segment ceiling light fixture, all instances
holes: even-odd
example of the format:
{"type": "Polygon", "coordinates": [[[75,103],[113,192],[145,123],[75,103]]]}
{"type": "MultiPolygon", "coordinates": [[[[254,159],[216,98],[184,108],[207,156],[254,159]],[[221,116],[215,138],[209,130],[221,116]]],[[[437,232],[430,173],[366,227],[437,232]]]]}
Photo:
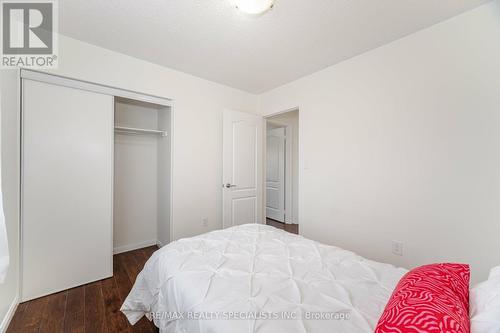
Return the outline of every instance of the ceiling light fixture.
{"type": "Polygon", "coordinates": [[[274,0],[235,0],[234,3],[235,1],[236,8],[245,13],[251,15],[259,15],[264,13],[274,7],[274,0]]]}

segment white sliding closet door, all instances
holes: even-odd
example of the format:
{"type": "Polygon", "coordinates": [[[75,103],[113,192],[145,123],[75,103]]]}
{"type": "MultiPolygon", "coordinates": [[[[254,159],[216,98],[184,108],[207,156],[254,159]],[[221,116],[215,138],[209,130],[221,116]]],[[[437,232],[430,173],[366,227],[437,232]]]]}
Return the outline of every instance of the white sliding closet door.
{"type": "Polygon", "coordinates": [[[113,96],[28,80],[23,80],[23,111],[22,115],[23,133],[22,163],[23,167],[22,198],[22,302],[31,299],[111,276],[112,272],[112,214],[113,158],[113,96]]]}

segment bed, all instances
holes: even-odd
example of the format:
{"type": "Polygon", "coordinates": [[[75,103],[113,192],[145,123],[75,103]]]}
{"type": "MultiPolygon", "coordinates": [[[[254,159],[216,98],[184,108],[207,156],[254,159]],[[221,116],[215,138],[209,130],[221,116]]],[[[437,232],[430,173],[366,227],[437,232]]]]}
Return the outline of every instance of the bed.
{"type": "Polygon", "coordinates": [[[155,252],[139,275],[121,310],[132,324],[145,315],[159,327],[162,333],[180,332],[191,333],[228,333],[241,332],[278,333],[331,332],[354,333],[372,333],[385,306],[399,280],[408,271],[390,265],[372,261],[337,247],[325,245],[266,225],[247,224],[176,241],[155,252]]]}

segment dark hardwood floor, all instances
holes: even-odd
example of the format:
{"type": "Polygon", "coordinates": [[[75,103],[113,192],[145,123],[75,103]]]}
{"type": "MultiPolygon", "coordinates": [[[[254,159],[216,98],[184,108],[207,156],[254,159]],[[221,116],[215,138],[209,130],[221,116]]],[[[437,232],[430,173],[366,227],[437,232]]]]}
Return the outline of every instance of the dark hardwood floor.
{"type": "Polygon", "coordinates": [[[266,224],[289,232],[294,234],[298,234],[298,230],[299,226],[298,224],[286,224],[282,222],[277,221],[269,218],[266,218],[266,224]]]}
{"type": "Polygon", "coordinates": [[[50,333],[69,332],[73,333],[114,332],[132,332],[149,333],[158,332],[157,328],[144,317],[136,325],[131,326],[124,315],[119,310],[121,305],[128,294],[138,274],[142,269],[147,260],[158,247],[155,246],[115,255],[113,265],[114,277],[99,281],[30,301],[23,303],[19,305],[6,333],[20,333],[29,332],[50,333]]]}
{"type": "MultiPolygon", "coordinates": [[[[136,325],[131,326],[123,314],[119,310],[124,300],[128,294],[138,274],[142,269],[147,260],[158,247],[154,246],[119,254],[114,256],[113,265],[114,273],[113,277],[95,282],[23,303],[19,304],[6,333],[92,333],[97,332],[101,333],[122,332],[155,333],[159,330],[144,317],[136,325]]],[[[266,224],[298,235],[298,224],[285,224],[268,218],[266,224]]]]}

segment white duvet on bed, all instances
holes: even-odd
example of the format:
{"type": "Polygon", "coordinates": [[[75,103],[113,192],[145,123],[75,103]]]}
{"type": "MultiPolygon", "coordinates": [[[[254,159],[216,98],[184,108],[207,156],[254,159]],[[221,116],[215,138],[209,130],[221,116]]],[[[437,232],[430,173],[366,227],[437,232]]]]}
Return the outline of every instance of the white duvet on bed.
{"type": "Polygon", "coordinates": [[[201,333],[282,333],[305,332],[372,333],[379,318],[396,284],[406,271],[390,265],[367,260],[351,252],[323,244],[265,225],[252,224],[239,226],[173,242],[154,253],[138,276],[133,288],[121,308],[132,324],[144,315],[153,320],[163,333],[172,332],[201,333]]]}

